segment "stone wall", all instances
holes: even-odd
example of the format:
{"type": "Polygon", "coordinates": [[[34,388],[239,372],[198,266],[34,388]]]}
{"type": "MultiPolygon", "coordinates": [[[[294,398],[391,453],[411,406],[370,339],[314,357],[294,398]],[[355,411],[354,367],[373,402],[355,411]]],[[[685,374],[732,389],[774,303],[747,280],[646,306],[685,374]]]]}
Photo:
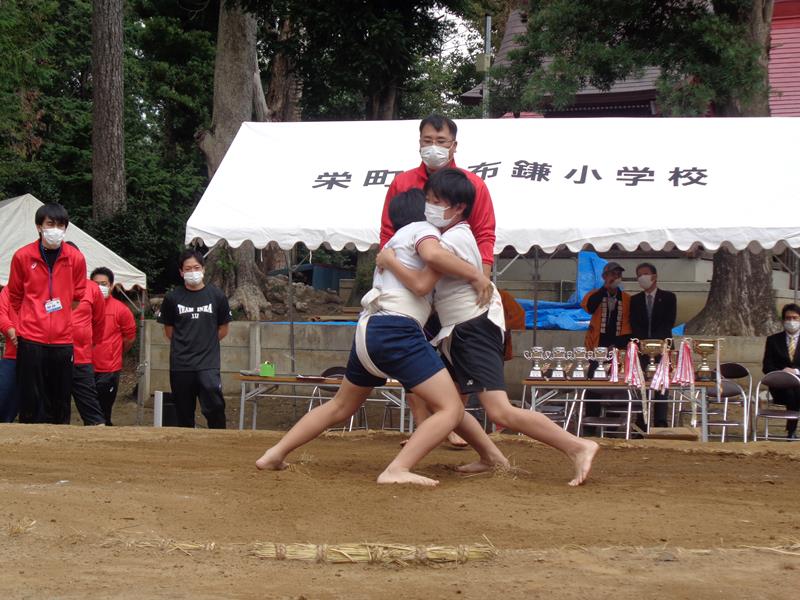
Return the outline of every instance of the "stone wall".
{"type": "MultiPolygon", "coordinates": [[[[238,321],[231,323],[229,335],[222,341],[222,374],[224,393],[238,396],[241,387],[234,377],[242,369],[250,369],[267,360],[275,363],[279,373],[318,374],[328,367],[346,365],[354,333],[353,325],[326,325],[318,323],[295,323],[295,369],[291,366],[290,325],[277,323],[238,321]]],[[[144,388],[151,394],[157,390],[169,390],[169,345],[163,334],[163,327],[152,321],[147,321],[144,342],[144,357],[149,366],[145,373],[144,388]]],[[[722,361],[741,362],[750,370],[756,380],[760,377],[764,338],[737,337],[726,339],[723,343],[722,361]]],[[[533,344],[533,331],[515,331],[512,338],[515,358],[507,363],[505,373],[510,397],[519,398],[521,394],[520,382],[529,371],[529,363],[522,356],[522,352],[533,344]]],[[[537,345],[547,347],[558,346],[573,347],[583,344],[584,332],[554,331],[537,331],[537,345]]]]}

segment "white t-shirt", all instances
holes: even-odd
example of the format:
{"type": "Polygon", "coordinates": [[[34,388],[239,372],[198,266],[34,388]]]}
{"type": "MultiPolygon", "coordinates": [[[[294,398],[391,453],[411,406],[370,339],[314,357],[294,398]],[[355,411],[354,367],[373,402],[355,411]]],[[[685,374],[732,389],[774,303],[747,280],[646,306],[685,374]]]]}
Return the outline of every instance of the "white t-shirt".
{"type": "MultiPolygon", "coordinates": [[[[360,318],[366,318],[371,315],[400,315],[414,318],[422,327],[431,313],[432,294],[430,293],[422,297],[417,296],[405,287],[399,279],[387,269],[381,272],[376,268],[373,277],[373,288],[362,299],[361,303],[364,310],[360,318]]],[[[441,235],[438,229],[425,221],[408,224],[397,231],[387,243],[386,247],[393,249],[396,257],[405,267],[418,271],[424,269],[425,263],[417,252],[418,244],[427,239],[439,240],[441,235]]]]}
{"type": "MultiPolygon", "coordinates": [[[[408,224],[400,229],[390,238],[385,247],[393,249],[398,260],[406,267],[413,270],[421,270],[425,269],[425,263],[417,252],[417,247],[423,240],[431,238],[441,240],[441,234],[438,229],[426,221],[421,221],[408,224]]],[[[388,291],[405,288],[401,281],[387,269],[381,272],[376,268],[373,277],[373,287],[384,291],[388,291]]]]}
{"type": "MultiPolygon", "coordinates": [[[[437,283],[434,290],[434,305],[442,325],[442,330],[432,343],[436,343],[450,335],[455,325],[469,320],[489,311],[489,319],[504,332],[505,324],[501,300],[496,288],[488,306],[481,307],[477,303],[477,293],[468,281],[444,275],[437,283]]],[[[482,269],[482,258],[468,222],[464,221],[446,230],[441,235],[441,245],[479,270],[482,269]]]]}

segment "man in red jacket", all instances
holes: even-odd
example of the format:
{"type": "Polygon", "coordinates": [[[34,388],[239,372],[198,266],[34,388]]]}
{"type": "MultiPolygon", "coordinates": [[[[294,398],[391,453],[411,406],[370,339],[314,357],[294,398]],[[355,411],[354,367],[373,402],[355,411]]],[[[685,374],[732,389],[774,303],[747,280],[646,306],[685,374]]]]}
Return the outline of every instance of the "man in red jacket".
{"type": "Polygon", "coordinates": [[[0,332],[5,338],[5,345],[3,355],[0,361],[0,422],[13,422],[17,416],[19,401],[19,392],[16,382],[16,370],[17,340],[16,331],[17,315],[10,307],[8,291],[7,286],[0,290],[0,332]]]}
{"type": "MultiPolygon", "coordinates": [[[[381,223],[380,242],[381,249],[395,232],[388,214],[389,203],[397,194],[413,188],[424,188],[430,174],[446,167],[456,168],[454,157],[457,147],[457,126],[451,119],[438,115],[430,115],[421,121],[419,128],[420,134],[419,144],[422,163],[416,168],[399,174],[395,177],[386,194],[381,223]]],[[[476,190],[475,202],[468,222],[478,245],[482,260],[484,272],[489,278],[494,260],[495,228],[495,219],[493,205],[489,192],[483,180],[472,172],[462,169],[476,190]]]]}
{"type": "MultiPolygon", "coordinates": [[[[422,120],[419,127],[419,151],[422,161],[420,165],[414,169],[397,174],[387,192],[383,209],[380,236],[380,248],[384,246],[395,232],[388,214],[390,201],[398,194],[413,188],[424,188],[431,174],[445,167],[459,168],[455,165],[454,156],[457,149],[457,125],[450,119],[433,113],[422,120]]],[[[473,207],[467,221],[476,240],[480,252],[484,274],[489,278],[494,260],[495,229],[496,225],[492,200],[487,187],[482,178],[467,170],[460,169],[465,173],[475,189],[475,198],[473,207]]],[[[415,420],[420,421],[427,417],[427,412],[413,394],[408,394],[407,399],[415,420]]],[[[454,432],[447,438],[453,446],[462,447],[467,444],[454,432]]],[[[432,319],[429,324],[435,323],[434,328],[438,327],[438,320],[432,319]]]]}
{"type": "Polygon", "coordinates": [[[85,258],[78,250],[62,243],[69,219],[66,209],[58,204],[45,204],[36,211],[35,218],[39,239],[17,250],[12,259],[8,286],[10,306],[18,315],[17,332],[18,345],[17,368],[17,382],[20,388],[20,422],[35,423],[68,423],[72,382],[73,341],[72,330],[72,312],[85,293],[87,277],[85,258]]]}
{"type": "Polygon", "coordinates": [[[136,325],[132,312],[121,302],[111,295],[114,284],[114,273],[106,267],[98,267],[91,273],[91,279],[98,285],[105,300],[105,322],[101,341],[94,349],[93,357],[95,384],[97,395],[104,417],[106,425],[112,425],[111,417],[113,405],[116,398],[123,361],[123,355],[133,346],[136,336],[136,325]]]}
{"type": "MultiPolygon", "coordinates": [[[[73,312],[73,346],[74,350],[72,396],[84,425],[105,425],[105,419],[99,402],[94,379],[93,356],[95,348],[102,339],[105,317],[105,299],[98,285],[90,279],[87,283],[85,294],[73,312]]],[[[71,241],[66,243],[77,248],[71,241]]]]}

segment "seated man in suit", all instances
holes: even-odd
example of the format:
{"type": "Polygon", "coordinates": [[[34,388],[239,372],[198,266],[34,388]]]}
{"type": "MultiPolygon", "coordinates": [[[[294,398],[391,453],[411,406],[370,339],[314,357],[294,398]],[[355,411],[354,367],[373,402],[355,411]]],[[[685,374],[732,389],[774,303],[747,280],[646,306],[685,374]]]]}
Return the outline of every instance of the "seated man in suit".
{"type": "MultiPolygon", "coordinates": [[[[766,374],[770,372],[781,370],[800,376],[800,355],[797,351],[798,341],[800,334],[800,306],[791,303],[783,306],[781,314],[784,327],[784,331],[768,336],[766,340],[763,362],[763,372],[766,374]]],[[[800,411],[800,393],[796,390],[780,390],[771,388],[770,392],[775,403],[785,405],[788,411],[800,411]]],[[[790,440],[796,438],[797,420],[786,420],[787,436],[790,440]]]]}
{"type": "MultiPolygon", "coordinates": [[[[636,267],[637,282],[643,291],[638,293],[631,298],[630,307],[630,322],[633,337],[641,340],[646,339],[664,339],[670,337],[676,321],[676,294],[658,288],[658,279],[656,267],[650,263],[644,262],[636,267]]],[[[655,402],[653,406],[654,427],[667,427],[667,403],[655,402]]],[[[653,399],[666,399],[667,395],[662,393],[654,393],[653,399]]],[[[642,356],[642,365],[644,370],[649,361],[649,357],[642,356]]]]}

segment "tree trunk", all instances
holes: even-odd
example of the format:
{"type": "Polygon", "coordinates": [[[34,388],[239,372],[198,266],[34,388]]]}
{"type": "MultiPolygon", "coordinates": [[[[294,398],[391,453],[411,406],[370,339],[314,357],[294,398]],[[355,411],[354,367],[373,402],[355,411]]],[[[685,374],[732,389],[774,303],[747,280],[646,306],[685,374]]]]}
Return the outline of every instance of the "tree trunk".
{"type": "MultiPolygon", "coordinates": [[[[687,323],[686,332],[710,335],[738,335],[761,336],[773,333],[780,327],[775,310],[775,299],[772,280],[772,253],[766,250],[756,255],[746,250],[733,254],[719,249],[714,256],[712,280],[706,305],[700,313],[687,323]]],[[[762,50],[759,60],[763,70],[763,92],[747,103],[736,101],[717,107],[717,114],[728,117],[749,116],[769,117],[768,74],[767,67],[769,58],[770,34],[773,6],[773,0],[757,1],[753,3],[748,24],[748,28],[752,39],[762,50]]]]}
{"type": "MultiPolygon", "coordinates": [[[[368,97],[366,103],[367,120],[392,120],[396,114],[398,89],[396,81],[391,81],[384,88],[368,97]]],[[[361,298],[372,286],[372,281],[377,253],[377,249],[372,249],[366,252],[359,252],[356,261],[356,275],[350,296],[347,302],[348,306],[357,306],[361,298]]]]}
{"type": "MultiPolygon", "coordinates": [[[[293,62],[287,54],[281,51],[277,53],[271,60],[269,85],[266,94],[266,98],[259,78],[257,82],[258,86],[254,99],[256,105],[261,104],[261,109],[257,108],[256,113],[259,121],[293,122],[300,120],[301,114],[302,83],[295,71],[293,62]]],[[[286,257],[286,253],[275,244],[271,243],[263,249],[259,265],[262,273],[266,274],[274,270],[288,267],[286,257]]],[[[279,41],[287,41],[292,34],[291,20],[287,19],[280,25],[279,41]]]]}
{"type": "Polygon", "coordinates": [[[93,214],[96,219],[105,220],[126,209],[126,192],[124,158],[123,99],[123,0],[94,0],[92,19],[92,75],[93,97],[92,154],[92,178],[93,214]]]}
{"type": "Polygon", "coordinates": [[[686,332],[693,334],[729,336],[735,335],[762,336],[774,333],[779,327],[776,316],[772,277],[771,253],[752,254],[748,249],[735,254],[721,249],[714,254],[713,275],[707,301],[702,311],[687,324],[686,332]]]}
{"type": "MultiPolygon", "coordinates": [[[[267,91],[266,102],[271,111],[269,117],[269,121],[290,122],[299,121],[301,117],[302,82],[296,73],[293,62],[285,52],[278,52],[272,59],[270,67],[270,84],[267,91]]],[[[279,40],[283,42],[288,40],[292,34],[291,20],[287,19],[281,25],[279,36],[279,40]]]]}
{"type": "MultiPolygon", "coordinates": [[[[211,129],[198,135],[198,143],[206,158],[209,177],[213,177],[242,123],[252,119],[254,110],[254,81],[258,71],[256,47],[256,20],[254,16],[223,1],[220,5],[220,9],[214,79],[214,103],[211,129]]],[[[248,241],[233,250],[225,244],[214,250],[210,256],[209,279],[229,295],[232,309],[242,311],[248,320],[255,320],[269,316],[270,306],[263,293],[265,278],[256,266],[254,245],[248,241]]]]}

